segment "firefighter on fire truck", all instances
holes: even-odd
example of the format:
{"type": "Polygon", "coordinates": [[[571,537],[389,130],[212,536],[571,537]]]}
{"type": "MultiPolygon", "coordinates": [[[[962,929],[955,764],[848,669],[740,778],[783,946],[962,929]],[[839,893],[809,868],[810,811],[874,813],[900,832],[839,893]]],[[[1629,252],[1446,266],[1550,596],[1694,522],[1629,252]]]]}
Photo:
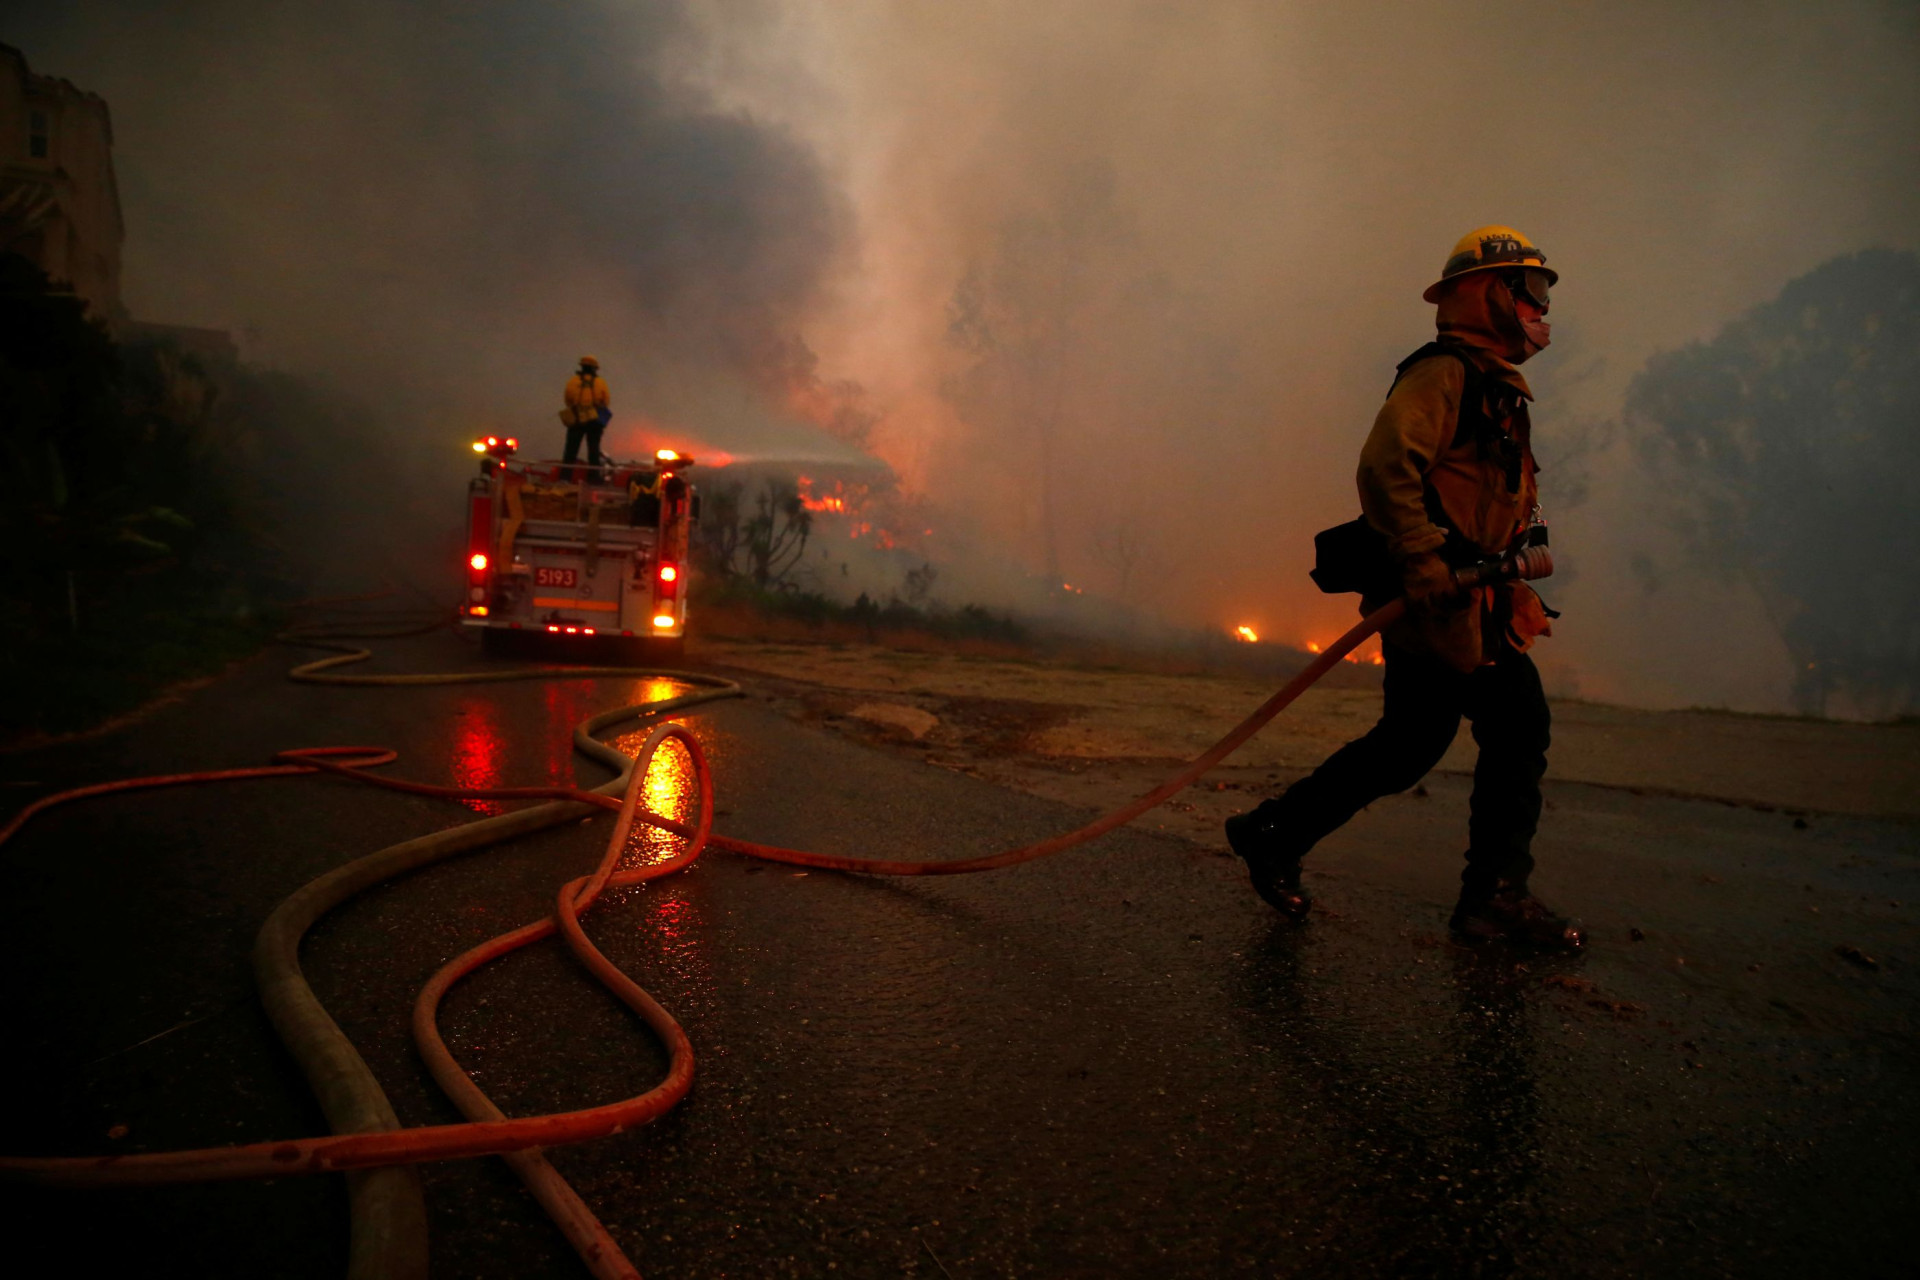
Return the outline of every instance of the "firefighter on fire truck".
{"type": "Polygon", "coordinates": [[[577,461],[582,437],[587,442],[588,466],[597,473],[604,463],[600,447],[603,432],[611,416],[609,391],[606,383],[599,373],[599,361],[592,355],[582,355],[575,373],[568,381],[564,390],[564,407],[559,415],[566,429],[563,460],[569,467],[567,475],[577,479],[573,466],[577,461]]]}

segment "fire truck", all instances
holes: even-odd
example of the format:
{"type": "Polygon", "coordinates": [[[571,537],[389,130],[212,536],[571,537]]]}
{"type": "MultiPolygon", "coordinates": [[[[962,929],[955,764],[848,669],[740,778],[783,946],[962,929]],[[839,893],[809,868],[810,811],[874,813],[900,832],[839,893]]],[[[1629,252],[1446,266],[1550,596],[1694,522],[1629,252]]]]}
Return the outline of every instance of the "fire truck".
{"type": "Polygon", "coordinates": [[[659,449],[646,463],[608,462],[600,466],[519,460],[517,438],[488,435],[473,442],[480,473],[469,483],[463,625],[479,630],[486,651],[598,662],[677,659],[684,648],[691,524],[697,517],[697,493],[684,474],[695,460],[671,449],[659,449]]]}

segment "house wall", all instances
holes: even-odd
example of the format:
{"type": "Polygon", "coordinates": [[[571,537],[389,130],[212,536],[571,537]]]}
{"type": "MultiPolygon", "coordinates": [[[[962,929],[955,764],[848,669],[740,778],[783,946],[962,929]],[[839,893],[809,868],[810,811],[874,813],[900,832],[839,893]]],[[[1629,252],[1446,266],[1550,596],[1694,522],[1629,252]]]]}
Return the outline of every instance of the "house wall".
{"type": "Polygon", "coordinates": [[[111,118],[106,100],[61,79],[32,73],[21,50],[0,44],[0,252],[21,253],[88,302],[91,313],[115,325],[126,318],[121,299],[121,257],[124,228],[113,167],[111,118]]]}

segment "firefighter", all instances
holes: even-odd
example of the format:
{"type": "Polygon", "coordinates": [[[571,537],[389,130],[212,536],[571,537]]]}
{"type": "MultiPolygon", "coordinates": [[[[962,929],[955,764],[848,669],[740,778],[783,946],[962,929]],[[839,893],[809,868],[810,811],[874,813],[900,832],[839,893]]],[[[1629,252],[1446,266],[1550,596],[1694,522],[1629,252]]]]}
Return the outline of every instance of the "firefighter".
{"type": "MultiPolygon", "coordinates": [[[[1465,942],[1503,940],[1556,951],[1582,948],[1584,931],[1530,894],[1531,844],[1540,814],[1551,716],[1529,648],[1549,630],[1549,612],[1529,587],[1517,582],[1459,592],[1451,570],[1523,544],[1537,510],[1528,403],[1532,393],[1517,367],[1549,344],[1549,288],[1558,278],[1541,251],[1514,229],[1488,225],[1460,239],[1424,299],[1437,305],[1437,339],[1404,360],[1361,453],[1357,482],[1365,522],[1384,544],[1410,609],[1384,636],[1384,710],[1377,724],[1279,796],[1226,821],[1227,841],[1248,866],[1256,891],[1289,919],[1305,919],[1312,901],[1299,882],[1302,858],[1313,846],[1374,800],[1412,787],[1444,756],[1465,716],[1479,749],[1472,793],[1466,866],[1450,929],[1465,942]]],[[[1362,602],[1368,611],[1387,602],[1384,596],[1362,602]]]]}
{"type": "Polygon", "coordinates": [[[599,374],[599,361],[590,354],[580,357],[577,371],[567,382],[564,393],[564,408],[560,416],[566,427],[563,461],[567,464],[566,473],[570,479],[578,479],[578,473],[572,464],[576,463],[582,438],[586,441],[589,467],[598,473],[603,461],[600,446],[603,431],[611,416],[609,394],[606,382],[599,374]]]}

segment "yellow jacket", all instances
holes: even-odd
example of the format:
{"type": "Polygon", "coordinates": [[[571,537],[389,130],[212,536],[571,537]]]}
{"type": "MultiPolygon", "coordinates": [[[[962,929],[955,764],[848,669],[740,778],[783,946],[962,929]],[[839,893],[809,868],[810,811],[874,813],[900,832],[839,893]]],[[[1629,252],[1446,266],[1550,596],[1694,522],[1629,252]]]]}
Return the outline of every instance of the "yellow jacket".
{"type": "Polygon", "coordinates": [[[563,415],[564,419],[573,424],[593,425],[599,422],[598,410],[610,406],[608,387],[605,379],[596,374],[586,375],[576,373],[567,383],[564,394],[565,409],[563,415]]]}
{"type": "MultiPolygon", "coordinates": [[[[1385,536],[1396,559],[1440,549],[1447,535],[1427,505],[1430,492],[1451,527],[1488,557],[1507,551],[1524,531],[1538,496],[1526,404],[1531,395],[1522,376],[1506,362],[1473,347],[1458,346],[1482,374],[1487,417],[1502,439],[1492,443],[1518,453],[1518,486],[1509,487],[1509,465],[1472,432],[1458,431],[1467,373],[1458,358],[1433,354],[1407,367],[1379,412],[1361,454],[1356,483],[1367,522],[1385,536]]],[[[1523,583],[1476,589],[1469,606],[1450,612],[1409,617],[1387,633],[1396,645],[1427,651],[1465,672],[1494,658],[1503,639],[1522,652],[1551,628],[1537,595],[1523,583]]]]}

